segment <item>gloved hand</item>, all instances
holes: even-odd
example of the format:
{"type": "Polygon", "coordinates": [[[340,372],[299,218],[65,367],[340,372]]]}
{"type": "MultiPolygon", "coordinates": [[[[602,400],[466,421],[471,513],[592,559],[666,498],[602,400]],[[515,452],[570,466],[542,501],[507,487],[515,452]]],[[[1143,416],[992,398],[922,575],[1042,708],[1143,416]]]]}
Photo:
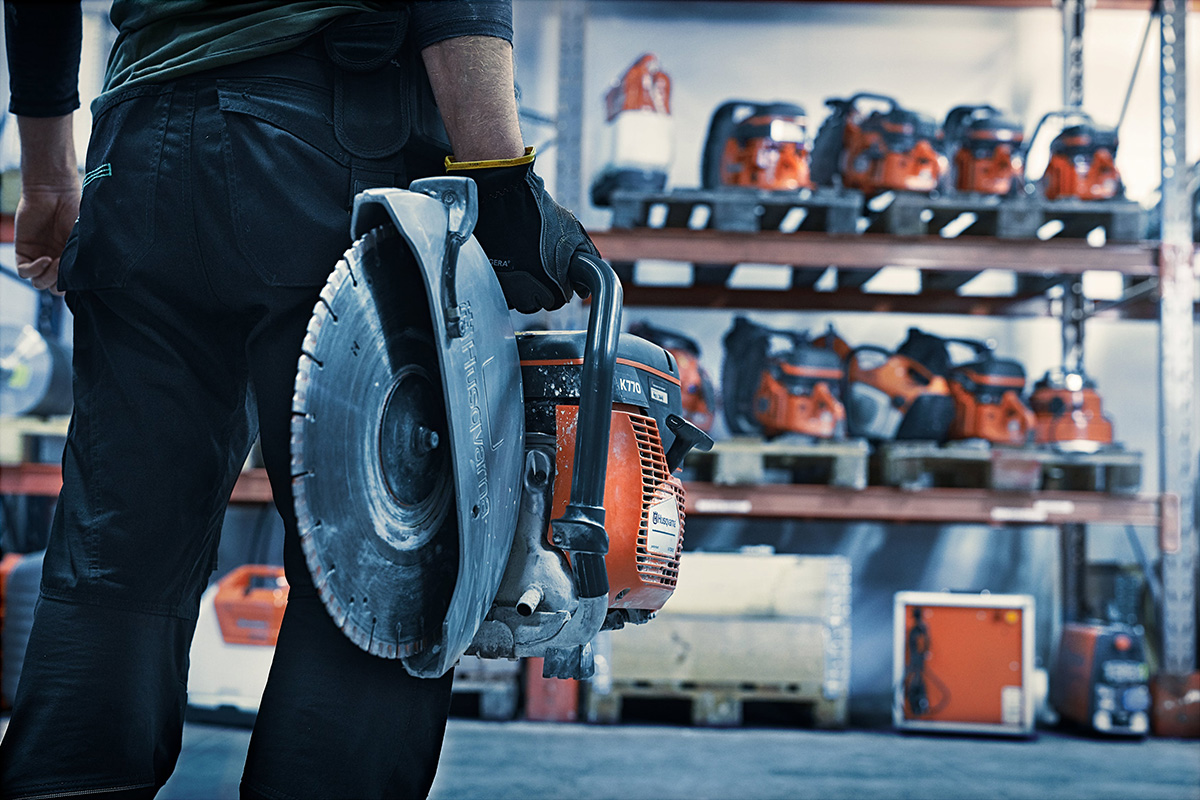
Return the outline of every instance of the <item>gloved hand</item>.
{"type": "Polygon", "coordinates": [[[561,308],[573,295],[567,274],[572,256],[580,250],[599,258],[599,253],[576,218],[568,210],[557,204],[545,189],[543,180],[533,172],[534,152],[528,147],[524,156],[501,161],[458,162],[446,157],[447,173],[473,178],[478,186],[479,214],[474,234],[488,256],[497,275],[509,307],[524,313],[561,308]]]}

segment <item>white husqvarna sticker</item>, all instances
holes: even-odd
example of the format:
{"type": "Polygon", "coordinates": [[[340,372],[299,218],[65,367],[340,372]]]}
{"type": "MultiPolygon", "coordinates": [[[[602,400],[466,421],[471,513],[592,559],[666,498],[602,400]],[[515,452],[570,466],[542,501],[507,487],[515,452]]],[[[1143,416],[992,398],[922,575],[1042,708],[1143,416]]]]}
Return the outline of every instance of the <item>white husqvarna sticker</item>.
{"type": "Polygon", "coordinates": [[[679,513],[676,499],[673,493],[669,493],[664,499],[652,505],[649,510],[647,544],[649,551],[653,554],[670,557],[674,557],[676,553],[679,535],[679,513]]]}

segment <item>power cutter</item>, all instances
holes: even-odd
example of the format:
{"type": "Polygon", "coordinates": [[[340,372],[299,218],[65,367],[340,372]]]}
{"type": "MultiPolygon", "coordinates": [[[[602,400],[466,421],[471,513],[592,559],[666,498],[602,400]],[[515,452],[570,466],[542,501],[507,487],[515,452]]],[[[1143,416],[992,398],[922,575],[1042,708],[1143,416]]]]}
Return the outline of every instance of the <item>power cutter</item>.
{"type": "Polygon", "coordinates": [[[414,677],[440,677],[466,652],[489,658],[543,657],[546,677],[582,678],[592,675],[591,642],[599,631],[644,622],[669,599],[676,584],[683,538],[684,488],[674,473],[691,447],[711,447],[710,437],[681,417],[680,368],[671,353],[641,338],[620,334],[621,287],[609,264],[577,253],[568,277],[591,292],[588,331],[515,334],[500,285],[482,248],[471,235],[477,215],[476,186],[467,177],[414,180],[409,189],[371,189],[356,197],[351,226],[355,243],[330,276],[308,326],[296,377],[291,440],[294,502],[303,550],[317,589],[334,622],[363,650],[400,661],[414,677]]]}

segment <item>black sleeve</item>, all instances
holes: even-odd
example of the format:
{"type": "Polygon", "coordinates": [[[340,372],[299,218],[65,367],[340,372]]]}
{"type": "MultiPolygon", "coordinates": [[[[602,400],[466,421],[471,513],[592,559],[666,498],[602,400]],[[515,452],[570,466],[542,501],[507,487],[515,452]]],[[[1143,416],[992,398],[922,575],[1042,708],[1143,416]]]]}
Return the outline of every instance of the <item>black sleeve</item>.
{"type": "Polygon", "coordinates": [[[78,80],[82,34],[82,15],[80,2],[46,2],[42,0],[5,0],[5,34],[11,93],[10,111],[17,115],[35,117],[64,116],[79,107],[78,80]]]}
{"type": "Polygon", "coordinates": [[[414,43],[419,50],[442,40],[471,35],[493,36],[511,42],[513,34],[511,0],[426,0],[412,3],[411,30],[414,43]]]}

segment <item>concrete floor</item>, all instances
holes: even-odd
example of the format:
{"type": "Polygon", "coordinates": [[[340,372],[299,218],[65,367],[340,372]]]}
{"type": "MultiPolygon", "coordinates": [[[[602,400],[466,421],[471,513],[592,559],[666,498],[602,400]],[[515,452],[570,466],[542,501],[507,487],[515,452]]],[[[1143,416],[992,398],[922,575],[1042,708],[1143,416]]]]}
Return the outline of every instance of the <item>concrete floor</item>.
{"type": "MultiPolygon", "coordinates": [[[[773,728],[705,729],[682,726],[644,725],[599,726],[520,722],[504,723],[452,718],[432,800],[610,800],[847,800],[876,799],[965,800],[989,798],[1012,800],[1200,800],[1200,742],[1158,739],[1136,740],[1094,739],[1045,730],[1032,740],[947,736],[904,735],[885,730],[828,732],[773,728]]],[[[189,723],[177,771],[159,796],[163,800],[217,800],[235,797],[249,730],[189,723]]]]}

